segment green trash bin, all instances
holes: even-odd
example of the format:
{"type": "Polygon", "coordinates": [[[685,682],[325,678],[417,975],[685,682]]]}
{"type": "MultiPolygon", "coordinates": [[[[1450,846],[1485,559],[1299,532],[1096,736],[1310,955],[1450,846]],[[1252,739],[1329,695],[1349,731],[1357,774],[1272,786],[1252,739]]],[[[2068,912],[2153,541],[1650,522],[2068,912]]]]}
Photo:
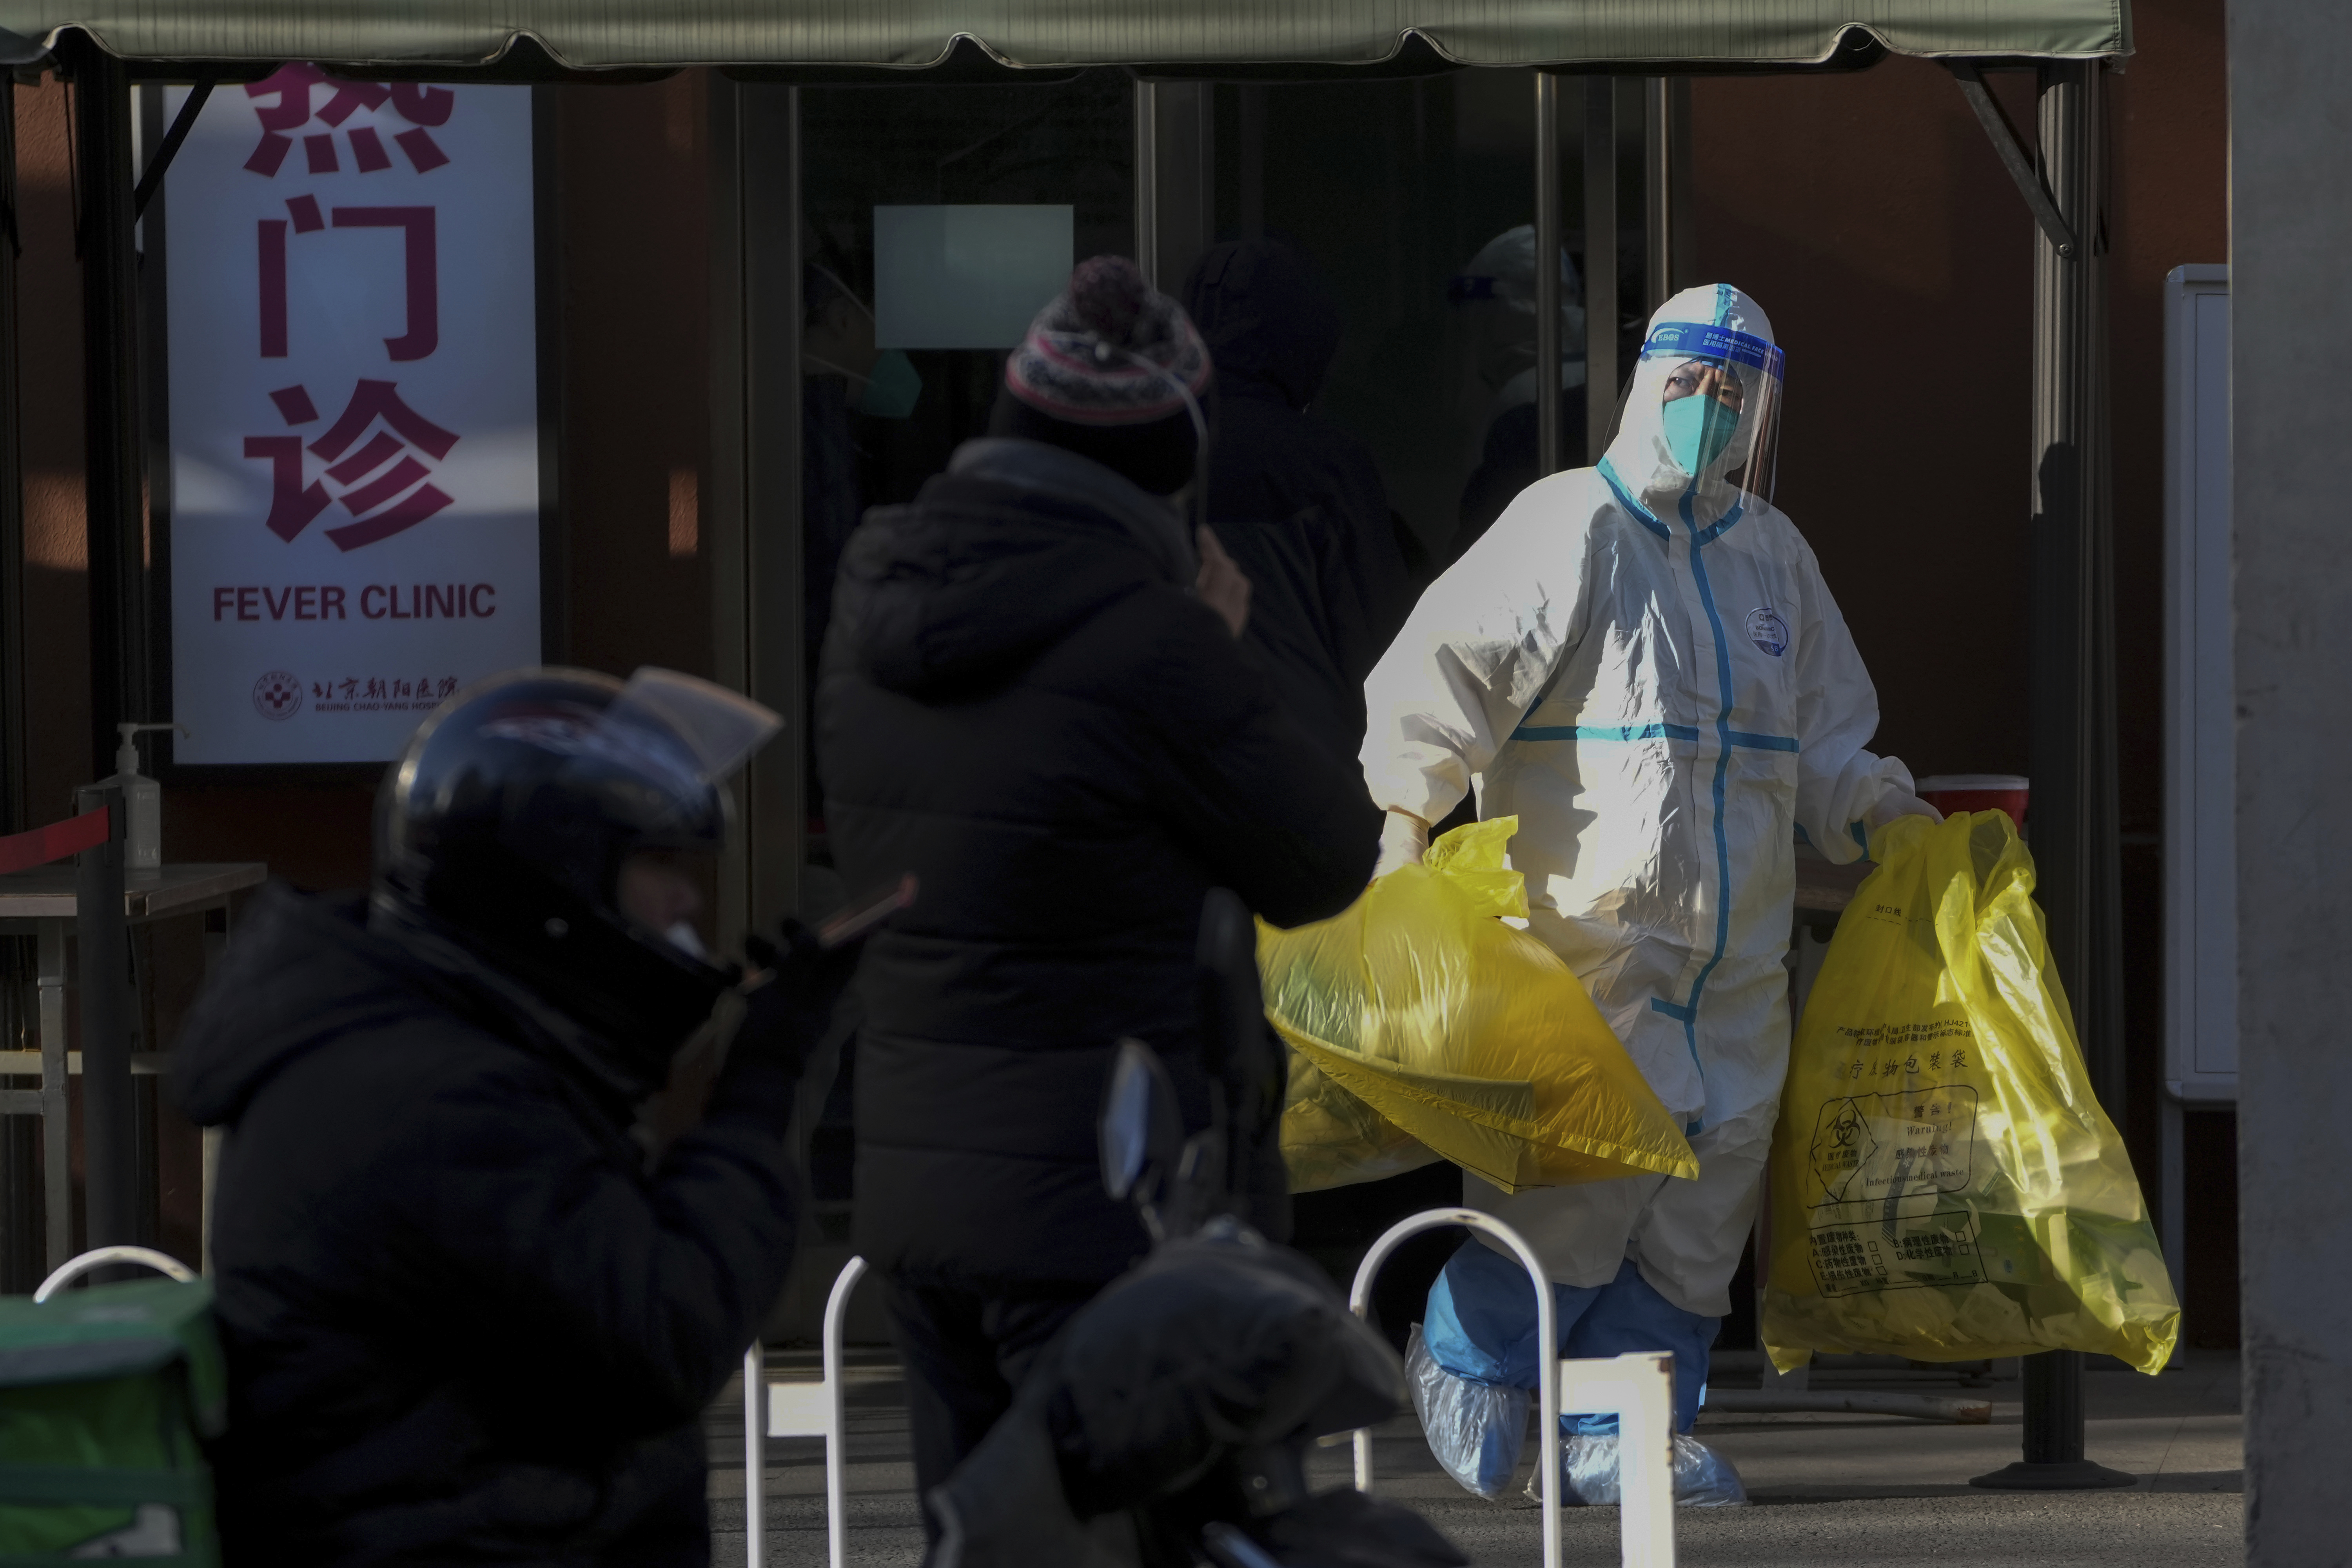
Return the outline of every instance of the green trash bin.
{"type": "MultiPolygon", "coordinates": [[[[29,1299],[0,1297],[0,1568],[76,1560],[121,1559],[215,1568],[219,1562],[210,1477],[201,1443],[221,1430],[226,1412],[226,1373],[211,1315],[212,1289],[201,1279],[161,1279],[105,1285],[29,1299]]],[[[86,1254],[44,1285],[45,1295],[70,1276],[131,1249],[107,1249],[119,1255],[86,1254]]]]}

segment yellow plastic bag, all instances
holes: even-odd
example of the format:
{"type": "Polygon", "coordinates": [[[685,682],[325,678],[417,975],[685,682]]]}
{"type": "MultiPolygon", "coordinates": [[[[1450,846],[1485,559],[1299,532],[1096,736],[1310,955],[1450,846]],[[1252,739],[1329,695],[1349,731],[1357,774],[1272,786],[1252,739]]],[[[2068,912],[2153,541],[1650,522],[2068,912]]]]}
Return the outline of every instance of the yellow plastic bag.
{"type": "Polygon", "coordinates": [[[1444,1157],[1509,1191],[1654,1173],[1695,1176],[1697,1166],[1685,1140],[1566,964],[1539,941],[1497,918],[1528,912],[1521,876],[1503,866],[1515,816],[1464,826],[1433,845],[1424,866],[1402,868],[1376,881],[1352,907],[1332,920],[1283,932],[1261,924],[1259,955],[1268,1016],[1293,1052],[1281,1141],[1296,1192],[1376,1179],[1444,1157]]]}
{"type": "Polygon", "coordinates": [[[2051,967],[2031,856],[2003,813],[1902,819],[1884,830],[1879,864],[1843,915],[1796,1034],[1771,1155],[1770,1265],[1762,1310],[1763,1338],[1776,1365],[1789,1371],[1819,1352],[1894,1353],[1922,1361],[1976,1359],[2063,1349],[2110,1353],[2152,1373],[2168,1359],[2179,1330],[2179,1307],[2122,1141],[2093,1095],[2062,988],[2051,967]]]}

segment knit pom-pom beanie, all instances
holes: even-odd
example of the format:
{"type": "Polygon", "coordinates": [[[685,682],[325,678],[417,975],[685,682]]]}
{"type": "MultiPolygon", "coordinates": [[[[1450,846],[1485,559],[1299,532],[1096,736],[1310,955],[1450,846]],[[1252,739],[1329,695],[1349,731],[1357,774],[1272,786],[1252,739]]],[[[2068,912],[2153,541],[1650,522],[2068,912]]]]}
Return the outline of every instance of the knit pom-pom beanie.
{"type": "Polygon", "coordinates": [[[1151,493],[1171,494],[1191,481],[1198,438],[1185,394],[1202,405],[1209,398],[1213,369],[1205,344],[1180,304],[1148,285],[1135,263],[1125,257],[1101,256],[1078,264],[1065,291],[1045,307],[1006,362],[1003,397],[991,422],[992,434],[1041,440],[1076,451],[1118,470],[1151,493]]]}

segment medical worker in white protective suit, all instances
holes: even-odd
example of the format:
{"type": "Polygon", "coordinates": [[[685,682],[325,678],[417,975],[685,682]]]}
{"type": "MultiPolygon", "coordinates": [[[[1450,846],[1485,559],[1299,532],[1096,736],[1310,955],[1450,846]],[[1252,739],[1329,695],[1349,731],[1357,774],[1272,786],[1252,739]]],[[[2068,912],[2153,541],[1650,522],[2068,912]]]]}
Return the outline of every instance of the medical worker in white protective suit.
{"type": "MultiPolygon", "coordinates": [[[[1790,1042],[1786,970],[1798,834],[1838,863],[1865,855],[1869,830],[1908,812],[1932,816],[1904,764],[1866,750],[1879,719],[1874,689],[1808,544],[1768,499],[1783,361],[1760,308],[1736,288],[1712,285],[1678,293],[1654,316],[1617,434],[1600,465],[1538,479],[1428,592],[1367,682],[1369,729],[1361,758],[1374,800],[1389,811],[1381,870],[1421,858],[1429,828],[1475,786],[1480,817],[1519,816],[1510,863],[1526,876],[1530,928],[1574,969],[1664,1104],[1683,1120],[1701,1169],[1696,1181],[1650,1176],[1508,1194],[1465,1175],[1465,1203],[1499,1216],[1531,1243],[1557,1287],[1561,1355],[1674,1352],[1677,1432],[1695,1422],[1711,1343],[1755,1209],[1790,1042]]],[[[1517,1431],[1440,1429],[1492,1392],[1536,1385],[1535,1299],[1520,1264],[1475,1237],[1453,1258],[1433,1290],[1414,1377],[1433,1447],[1464,1483],[1488,1492],[1511,1473],[1517,1431]]],[[[1615,1500],[1614,1419],[1570,1416],[1569,1490],[1594,1502],[1615,1500]]],[[[1736,1473],[1689,1436],[1676,1438],[1676,1496],[1686,1501],[1743,1501],[1736,1473]]]]}

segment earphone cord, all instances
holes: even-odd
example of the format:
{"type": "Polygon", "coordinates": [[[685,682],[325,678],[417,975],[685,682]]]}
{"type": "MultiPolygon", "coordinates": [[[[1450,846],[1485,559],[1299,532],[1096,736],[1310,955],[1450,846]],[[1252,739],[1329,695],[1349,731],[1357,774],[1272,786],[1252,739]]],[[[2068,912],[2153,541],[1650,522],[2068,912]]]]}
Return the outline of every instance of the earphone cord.
{"type": "Polygon", "coordinates": [[[1189,540],[1198,561],[1198,531],[1207,526],[1207,484],[1211,438],[1204,413],[1191,388],[1173,371],[1133,351],[1107,342],[1098,333],[1089,333],[1098,347],[1109,350],[1166,382],[1181,397],[1195,431],[1196,446],[1188,505],[1192,531],[1189,540]]]}

